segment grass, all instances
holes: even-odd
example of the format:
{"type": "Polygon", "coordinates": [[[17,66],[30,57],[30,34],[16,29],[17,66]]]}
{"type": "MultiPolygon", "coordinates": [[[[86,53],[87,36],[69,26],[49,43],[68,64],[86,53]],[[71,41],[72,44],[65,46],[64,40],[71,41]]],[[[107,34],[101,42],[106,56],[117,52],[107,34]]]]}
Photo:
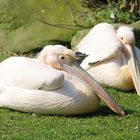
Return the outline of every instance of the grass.
{"type": "Polygon", "coordinates": [[[101,107],[96,113],[82,116],[56,116],[38,115],[34,115],[29,113],[25,113],[13,111],[8,109],[0,109],[0,140],[28,140],[32,139],[39,140],[54,140],[52,139],[59,140],[92,140],[90,139],[99,140],[127,140],[139,140],[140,134],[140,99],[137,94],[127,93],[121,92],[114,89],[107,89],[111,94],[123,107],[127,114],[126,116],[122,117],[118,116],[109,109],[103,103],[101,107]]]}
{"type": "MultiPolygon", "coordinates": [[[[126,112],[126,116],[122,117],[118,116],[112,111],[103,103],[98,111],[94,113],[81,116],[54,116],[24,113],[7,109],[0,109],[0,140],[38,140],[93,140],[91,139],[98,140],[135,140],[139,140],[140,134],[140,97],[134,92],[122,92],[112,88],[107,88],[108,92],[120,103],[126,112]]],[[[1,56],[0,59],[2,60],[6,58],[5,56],[1,56]]]]}

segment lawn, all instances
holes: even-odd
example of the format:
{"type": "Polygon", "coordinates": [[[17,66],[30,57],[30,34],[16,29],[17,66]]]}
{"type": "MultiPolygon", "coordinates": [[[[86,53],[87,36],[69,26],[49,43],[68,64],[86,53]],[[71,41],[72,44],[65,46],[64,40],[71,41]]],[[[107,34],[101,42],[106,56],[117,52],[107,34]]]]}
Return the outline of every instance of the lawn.
{"type": "MultiPolygon", "coordinates": [[[[102,102],[100,109],[95,113],[82,116],[54,116],[24,113],[7,109],[0,109],[0,140],[127,140],[139,140],[140,136],[140,97],[134,92],[122,92],[115,89],[109,88],[108,91],[122,106],[125,111],[127,115],[122,117],[118,116],[114,113],[102,102]]],[[[0,59],[4,59],[6,57],[1,56],[0,59]]]]}

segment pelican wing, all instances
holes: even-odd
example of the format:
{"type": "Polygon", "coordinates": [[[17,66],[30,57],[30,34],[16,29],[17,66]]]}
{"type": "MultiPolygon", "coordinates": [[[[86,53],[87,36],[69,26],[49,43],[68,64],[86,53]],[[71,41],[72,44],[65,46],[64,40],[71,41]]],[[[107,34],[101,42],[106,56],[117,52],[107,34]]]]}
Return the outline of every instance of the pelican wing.
{"type": "Polygon", "coordinates": [[[57,70],[56,70],[49,66],[44,64],[41,64],[37,62],[30,58],[22,57],[11,57],[0,63],[0,84],[8,85],[22,88],[31,89],[51,90],[53,90],[62,87],[64,79],[64,77],[63,73],[57,70]]]}
{"type": "Polygon", "coordinates": [[[78,48],[78,52],[84,53],[88,55],[82,63],[82,67],[87,68],[88,66],[89,65],[93,63],[94,64],[98,62],[101,62],[105,60],[109,59],[113,57],[119,52],[122,47],[121,43],[117,37],[115,30],[112,25],[106,23],[103,23],[96,25],[81,41],[78,45],[77,48],[78,48]]]}

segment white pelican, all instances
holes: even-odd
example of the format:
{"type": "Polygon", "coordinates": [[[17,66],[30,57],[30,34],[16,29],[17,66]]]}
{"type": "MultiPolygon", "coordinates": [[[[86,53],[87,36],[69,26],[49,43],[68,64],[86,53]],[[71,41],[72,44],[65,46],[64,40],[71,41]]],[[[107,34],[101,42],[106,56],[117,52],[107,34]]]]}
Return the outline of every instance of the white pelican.
{"type": "Polygon", "coordinates": [[[117,32],[116,34],[116,32],[112,25],[111,25],[107,23],[101,23],[92,28],[91,30],[81,41],[78,45],[77,47],[79,52],[83,53],[87,55],[87,57],[82,61],[81,66],[88,71],[89,74],[93,76],[95,80],[97,80],[100,84],[113,87],[124,90],[131,90],[136,88],[138,95],[140,95],[140,50],[136,47],[134,46],[135,42],[135,39],[133,31],[130,28],[126,27],[120,27],[117,32]]]}
{"type": "Polygon", "coordinates": [[[65,115],[82,114],[92,112],[98,109],[100,102],[98,96],[105,101],[110,108],[120,115],[124,115],[124,113],[120,106],[100,87],[93,78],[78,65],[75,61],[76,56],[72,51],[60,45],[55,45],[53,46],[45,47],[41,52],[39,56],[35,59],[28,58],[22,57],[12,57],[7,59],[0,64],[0,107],[8,108],[25,112],[37,113],[50,114],[67,114],[65,115]]]}

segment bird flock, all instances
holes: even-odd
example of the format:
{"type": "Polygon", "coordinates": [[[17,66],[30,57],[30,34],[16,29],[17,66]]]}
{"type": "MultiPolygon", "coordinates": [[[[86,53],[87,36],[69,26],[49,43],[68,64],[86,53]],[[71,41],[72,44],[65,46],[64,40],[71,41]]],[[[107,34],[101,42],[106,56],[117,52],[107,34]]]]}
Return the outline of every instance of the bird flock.
{"type": "Polygon", "coordinates": [[[76,52],[73,51],[61,45],[51,45],[45,46],[36,58],[20,57],[10,57],[0,63],[0,108],[7,108],[24,112],[45,114],[72,115],[77,115],[91,113],[99,109],[100,105],[100,100],[103,100],[109,108],[121,116],[126,114],[125,113],[122,108],[109,94],[102,86],[110,87],[114,87],[124,91],[135,90],[140,97],[140,50],[135,45],[135,38],[133,29],[124,26],[120,27],[116,30],[111,24],[105,23],[100,23],[93,27],[90,31],[80,42],[76,47],[76,52]],[[77,59],[79,53],[82,59],[81,64],[78,64],[77,59]]]}

